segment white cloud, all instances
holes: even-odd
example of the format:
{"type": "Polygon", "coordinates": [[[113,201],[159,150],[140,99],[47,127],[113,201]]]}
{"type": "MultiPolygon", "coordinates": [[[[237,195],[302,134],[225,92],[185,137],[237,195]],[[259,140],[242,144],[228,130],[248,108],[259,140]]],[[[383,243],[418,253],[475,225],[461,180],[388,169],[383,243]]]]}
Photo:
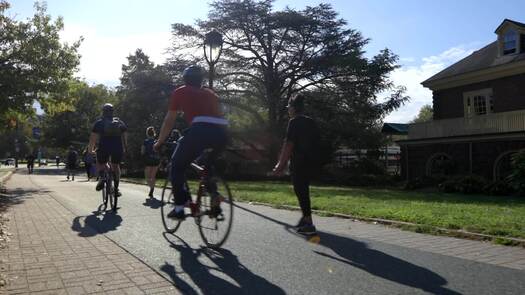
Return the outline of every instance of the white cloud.
{"type": "Polygon", "coordinates": [[[422,58],[419,65],[409,66],[404,66],[392,73],[391,77],[396,85],[402,85],[407,88],[406,95],[410,96],[411,100],[394,112],[390,114],[385,118],[384,122],[394,122],[405,123],[413,119],[418,114],[421,107],[426,104],[432,104],[432,93],[428,88],[424,88],[420,83],[442,70],[448,66],[467,56],[473,52],[476,44],[473,44],[457,46],[449,49],[437,55],[422,58]]]}
{"type": "Polygon", "coordinates": [[[141,48],[150,58],[156,64],[163,63],[166,58],[165,51],[170,44],[171,34],[169,31],[163,32],[156,32],[117,36],[109,36],[93,29],[81,26],[67,25],[61,35],[62,39],[66,42],[71,43],[83,36],[84,40],[79,49],[81,56],[80,70],[77,76],[84,78],[89,82],[105,84],[109,86],[114,86],[118,85],[121,74],[121,68],[123,64],[127,63],[127,56],[134,53],[137,48],[141,48]]]}

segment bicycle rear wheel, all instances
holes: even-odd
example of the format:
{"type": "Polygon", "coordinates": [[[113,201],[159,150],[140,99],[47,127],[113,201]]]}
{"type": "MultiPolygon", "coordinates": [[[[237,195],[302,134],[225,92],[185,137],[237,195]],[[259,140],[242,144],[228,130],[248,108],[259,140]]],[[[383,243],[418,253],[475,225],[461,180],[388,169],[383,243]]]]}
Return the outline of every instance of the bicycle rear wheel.
{"type": "Polygon", "coordinates": [[[169,176],[165,181],[162,192],[161,205],[161,214],[162,220],[165,230],[169,233],[173,233],[179,228],[181,221],[177,220],[167,217],[167,216],[175,207],[175,201],[173,192],[172,188],[168,186],[169,182],[169,176]]]}
{"type": "Polygon", "coordinates": [[[111,177],[107,179],[106,186],[105,186],[108,190],[108,195],[111,208],[113,212],[116,212],[117,210],[117,199],[114,187],[113,186],[113,178],[111,177]]]}
{"type": "Polygon", "coordinates": [[[197,198],[197,205],[201,212],[197,222],[200,234],[207,247],[214,248],[220,248],[226,241],[230,233],[232,227],[234,203],[232,194],[226,182],[221,177],[211,177],[210,182],[217,184],[217,195],[212,197],[206,190],[199,190],[197,198]],[[220,212],[215,209],[220,207],[220,212]]]}
{"type": "MultiPolygon", "coordinates": [[[[105,210],[107,209],[108,199],[108,193],[105,186],[104,189],[101,190],[102,194],[102,197],[104,209],[105,210]]],[[[104,181],[105,183],[105,180],[104,181]]]]}

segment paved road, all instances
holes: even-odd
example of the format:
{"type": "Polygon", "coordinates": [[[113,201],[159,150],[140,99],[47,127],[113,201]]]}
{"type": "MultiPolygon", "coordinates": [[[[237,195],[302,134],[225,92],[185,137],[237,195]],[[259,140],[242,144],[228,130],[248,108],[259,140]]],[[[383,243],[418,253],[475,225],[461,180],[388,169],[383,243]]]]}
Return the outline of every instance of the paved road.
{"type": "Polygon", "coordinates": [[[118,214],[94,215],[101,200],[100,194],[94,191],[95,183],[78,176],[75,182],[67,182],[64,175],[56,175],[55,169],[35,169],[36,174],[16,176],[30,178],[31,190],[49,191],[57,201],[77,216],[71,222],[71,229],[81,236],[94,235],[93,228],[98,235],[104,235],[163,275],[171,281],[185,294],[525,294],[525,271],[472,261],[358,237],[352,233],[358,224],[349,220],[317,217],[322,242],[318,245],[309,243],[290,232],[289,228],[299,217],[298,213],[242,203],[236,208],[233,231],[223,250],[217,252],[204,249],[195,224],[190,220],[186,221],[175,235],[164,234],[159,211],[159,201],[146,200],[147,187],[125,183],[121,185],[122,196],[118,214]]]}

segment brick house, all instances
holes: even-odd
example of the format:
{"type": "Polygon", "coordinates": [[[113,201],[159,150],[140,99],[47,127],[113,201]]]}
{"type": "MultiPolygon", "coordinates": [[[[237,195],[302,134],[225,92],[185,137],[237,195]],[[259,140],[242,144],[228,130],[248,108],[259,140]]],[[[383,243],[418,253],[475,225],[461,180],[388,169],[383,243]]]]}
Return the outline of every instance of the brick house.
{"type": "Polygon", "coordinates": [[[429,122],[410,124],[408,128],[408,138],[397,142],[401,145],[402,156],[401,163],[403,176],[409,179],[421,176],[476,174],[494,180],[500,179],[509,174],[511,154],[525,147],[525,24],[506,19],[496,28],[497,40],[474,52],[470,55],[426,80],[421,84],[433,91],[433,120],[429,122]]]}

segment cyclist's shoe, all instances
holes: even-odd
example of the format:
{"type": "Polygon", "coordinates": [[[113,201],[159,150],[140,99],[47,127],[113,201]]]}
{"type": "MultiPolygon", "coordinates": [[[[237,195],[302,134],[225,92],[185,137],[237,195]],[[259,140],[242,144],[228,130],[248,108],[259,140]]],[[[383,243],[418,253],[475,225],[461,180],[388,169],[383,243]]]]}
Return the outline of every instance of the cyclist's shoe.
{"type": "Polygon", "coordinates": [[[169,213],[168,213],[167,217],[178,220],[184,220],[186,217],[184,210],[177,211],[174,209],[169,213]]]}
{"type": "Polygon", "coordinates": [[[301,218],[295,226],[296,230],[297,229],[309,224],[309,223],[306,222],[302,216],[301,218]]]}
{"type": "Polygon", "coordinates": [[[102,179],[100,179],[97,184],[96,189],[96,191],[99,191],[103,189],[104,187],[104,180],[102,179]]]}
{"type": "Polygon", "coordinates": [[[297,229],[297,233],[302,234],[308,235],[317,233],[316,232],[316,229],[314,225],[312,224],[307,224],[297,229]]]}
{"type": "Polygon", "coordinates": [[[222,216],[222,210],[220,206],[221,205],[215,205],[217,206],[212,206],[210,209],[210,217],[214,218],[218,218],[221,214],[222,216]]]}

